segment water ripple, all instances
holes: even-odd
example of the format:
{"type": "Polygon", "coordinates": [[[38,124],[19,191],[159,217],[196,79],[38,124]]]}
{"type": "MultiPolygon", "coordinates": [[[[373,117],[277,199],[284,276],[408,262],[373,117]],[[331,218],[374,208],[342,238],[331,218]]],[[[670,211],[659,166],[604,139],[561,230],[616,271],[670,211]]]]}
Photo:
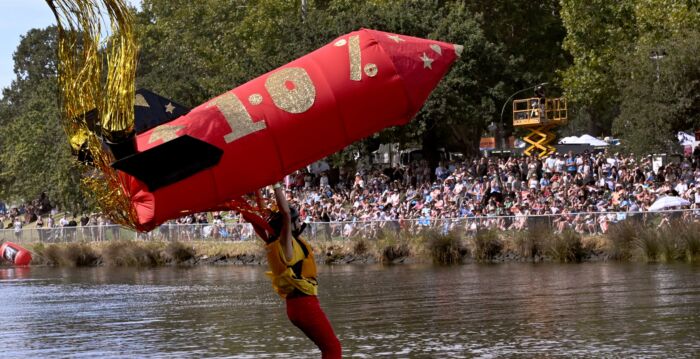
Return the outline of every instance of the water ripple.
{"type": "MultiPolygon", "coordinates": [[[[576,265],[532,264],[470,265],[452,267],[414,266],[353,266],[321,267],[321,303],[335,327],[347,357],[362,358],[448,358],[549,357],[697,357],[700,353],[700,270],[697,266],[598,263],[576,265]]],[[[4,357],[39,357],[43,358],[86,357],[132,358],[137,357],[181,358],[200,357],[261,358],[314,357],[320,356],[317,348],[287,321],[283,302],[273,295],[263,267],[227,267],[136,269],[70,269],[32,268],[30,272],[0,274],[4,302],[0,309],[0,341],[4,357]]]]}

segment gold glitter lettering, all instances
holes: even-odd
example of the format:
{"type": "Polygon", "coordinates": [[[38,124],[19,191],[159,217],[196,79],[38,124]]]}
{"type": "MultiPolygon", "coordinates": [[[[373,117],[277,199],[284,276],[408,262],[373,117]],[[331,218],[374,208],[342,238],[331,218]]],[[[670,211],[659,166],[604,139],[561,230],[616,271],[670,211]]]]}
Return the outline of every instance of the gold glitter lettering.
{"type": "Polygon", "coordinates": [[[405,40],[401,38],[397,35],[387,35],[388,37],[389,38],[397,43],[399,43],[405,41],[405,40]]]}
{"type": "Polygon", "coordinates": [[[238,97],[235,94],[227,93],[211,101],[207,107],[216,107],[224,116],[232,131],[224,136],[225,142],[230,143],[249,134],[265,129],[266,125],[264,121],[253,122],[252,118],[238,97]]]}
{"type": "Polygon", "coordinates": [[[163,140],[163,143],[170,141],[178,137],[177,132],[186,127],[181,125],[162,125],[155,128],[152,132],[147,143],[151,144],[159,140],[163,140]]]}
{"type": "Polygon", "coordinates": [[[253,105],[257,105],[261,104],[263,99],[261,95],[256,93],[251,95],[248,98],[249,103],[253,105]]]}
{"type": "Polygon", "coordinates": [[[377,64],[369,63],[364,67],[364,71],[367,76],[372,77],[376,76],[378,72],[378,69],[376,65],[377,64]]]}
{"type": "Polygon", "coordinates": [[[360,42],[359,35],[354,35],[349,38],[349,47],[348,45],[350,64],[350,79],[354,81],[360,81],[362,77],[361,59],[361,55],[360,42]]]}
{"type": "Polygon", "coordinates": [[[316,91],[313,83],[305,69],[297,67],[293,67],[280,70],[270,75],[265,82],[265,87],[269,93],[275,105],[286,112],[295,114],[302,113],[309,109],[313,104],[315,100],[316,91]]]}

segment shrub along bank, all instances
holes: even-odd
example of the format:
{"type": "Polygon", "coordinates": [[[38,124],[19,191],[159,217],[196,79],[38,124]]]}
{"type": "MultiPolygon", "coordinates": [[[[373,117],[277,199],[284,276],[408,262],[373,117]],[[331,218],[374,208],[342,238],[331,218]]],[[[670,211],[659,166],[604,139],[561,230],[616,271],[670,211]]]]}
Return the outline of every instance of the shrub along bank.
{"type": "MultiPolygon", "coordinates": [[[[700,223],[678,222],[664,228],[658,228],[628,221],[612,225],[607,235],[583,236],[572,231],[556,233],[545,227],[536,227],[526,231],[516,232],[487,230],[468,235],[459,231],[445,233],[426,231],[414,236],[401,236],[391,232],[385,232],[373,239],[361,237],[339,240],[313,242],[317,262],[330,264],[428,262],[439,264],[458,264],[468,262],[562,262],[605,261],[668,262],[679,261],[700,262],[700,223]]],[[[129,240],[124,241],[44,244],[40,243],[27,246],[34,254],[33,265],[71,266],[142,266],[220,264],[250,264],[261,265],[266,263],[265,249],[261,241],[223,242],[206,241],[174,242],[129,240]]]]}

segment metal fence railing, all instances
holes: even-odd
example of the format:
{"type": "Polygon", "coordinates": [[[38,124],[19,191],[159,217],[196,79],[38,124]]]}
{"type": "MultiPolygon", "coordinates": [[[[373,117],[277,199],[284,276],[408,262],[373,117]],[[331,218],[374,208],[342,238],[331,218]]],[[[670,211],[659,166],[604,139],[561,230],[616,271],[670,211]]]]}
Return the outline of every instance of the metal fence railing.
{"type": "Polygon", "coordinates": [[[423,218],[407,220],[381,220],[346,222],[310,223],[305,236],[312,240],[346,239],[352,237],[375,238],[388,232],[397,235],[417,235],[426,230],[437,231],[444,234],[457,230],[470,234],[474,234],[481,230],[514,231],[522,231],[537,227],[557,233],[567,230],[571,230],[584,235],[606,234],[613,224],[625,221],[633,221],[640,225],[659,227],[669,226],[677,220],[700,222],[700,210],[675,210],[658,212],[595,212],[535,215],[497,216],[488,216],[449,218],[423,218]]]}
{"type": "MultiPolygon", "coordinates": [[[[537,226],[556,232],[571,230],[583,234],[605,234],[614,223],[625,221],[637,221],[640,225],[660,227],[669,226],[675,221],[700,221],[700,209],[647,212],[592,212],[534,215],[462,217],[456,218],[431,218],[423,217],[416,219],[331,222],[309,222],[303,236],[311,240],[339,240],[353,237],[376,238],[383,234],[392,233],[399,235],[416,235],[425,230],[431,230],[446,233],[455,230],[474,233],[480,230],[490,229],[504,231],[518,231],[531,229],[537,226]]],[[[129,239],[179,241],[202,240],[225,241],[243,241],[255,239],[256,234],[249,223],[227,223],[223,224],[165,224],[148,233],[137,233],[129,229],[116,225],[43,228],[0,229],[0,240],[30,243],[37,242],[52,243],[82,241],[104,241],[129,239]]]]}

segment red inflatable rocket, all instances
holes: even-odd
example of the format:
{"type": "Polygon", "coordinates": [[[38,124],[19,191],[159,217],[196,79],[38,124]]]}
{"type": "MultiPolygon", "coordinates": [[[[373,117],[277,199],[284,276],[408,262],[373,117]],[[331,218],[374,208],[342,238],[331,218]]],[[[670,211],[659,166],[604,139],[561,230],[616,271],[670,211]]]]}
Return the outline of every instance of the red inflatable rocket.
{"type": "Polygon", "coordinates": [[[123,188],[129,196],[138,216],[138,230],[149,230],[169,219],[180,217],[184,214],[222,208],[230,200],[280,180],[283,176],[337,151],[356,141],[390,126],[406,124],[420,109],[429,95],[459,55],[462,46],[436,41],[364,29],[340,37],[329,44],[317,50],[202,104],[185,115],[136,135],[136,152],[114,163],[113,167],[119,170],[123,188]]]}
{"type": "Polygon", "coordinates": [[[0,254],[4,260],[6,260],[11,263],[18,266],[22,266],[29,265],[32,259],[31,253],[26,249],[12,242],[5,242],[0,245],[0,254]]]}

